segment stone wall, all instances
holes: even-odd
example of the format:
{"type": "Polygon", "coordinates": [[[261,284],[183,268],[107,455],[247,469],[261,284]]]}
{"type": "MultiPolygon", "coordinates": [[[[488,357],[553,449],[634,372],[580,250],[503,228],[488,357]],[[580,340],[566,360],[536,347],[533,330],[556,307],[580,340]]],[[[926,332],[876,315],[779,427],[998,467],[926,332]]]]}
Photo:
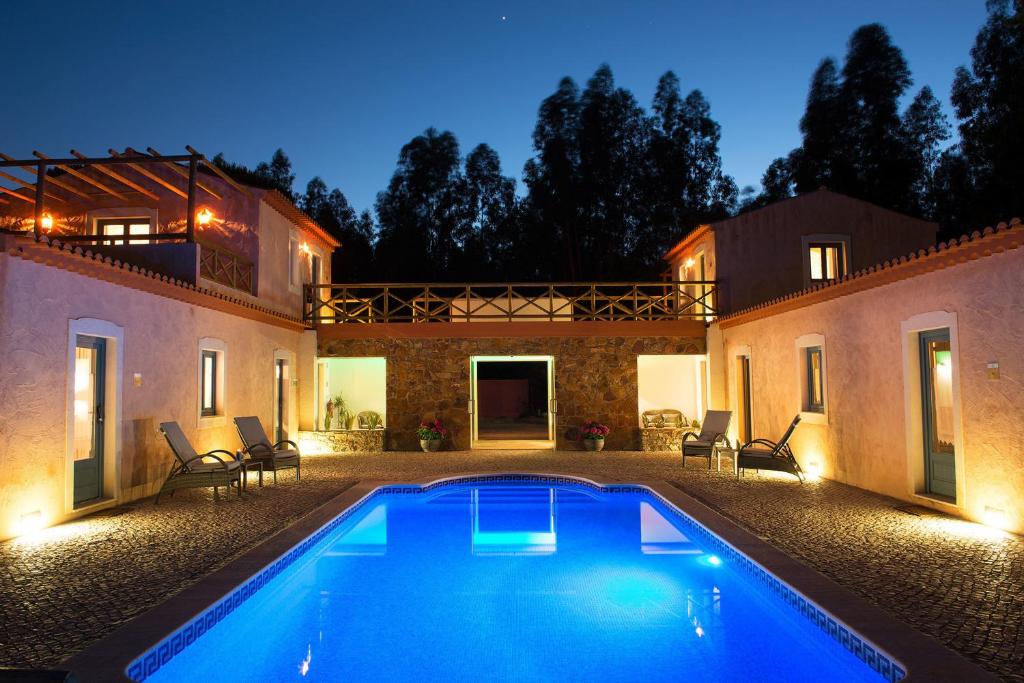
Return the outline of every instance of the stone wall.
{"type": "Polygon", "coordinates": [[[362,429],[364,430],[299,431],[297,441],[301,455],[318,455],[349,452],[376,453],[383,451],[385,431],[380,429],[374,430],[362,429]]]}
{"type": "Polygon", "coordinates": [[[661,452],[672,451],[677,452],[681,451],[681,447],[683,436],[691,429],[687,428],[661,428],[652,427],[640,429],[641,441],[641,450],[647,452],[661,452]]]}
{"type": "Polygon", "coordinates": [[[645,337],[567,337],[524,338],[454,338],[320,339],[319,356],[354,357],[387,357],[387,406],[388,424],[385,447],[391,450],[414,450],[419,447],[414,431],[422,419],[441,417],[451,431],[452,439],[444,448],[466,449],[470,447],[470,416],[467,408],[470,395],[470,357],[486,355],[548,355],[554,357],[555,393],[558,403],[556,447],[568,449],[581,448],[569,434],[585,420],[600,420],[612,428],[605,447],[610,450],[634,450],[640,448],[637,390],[637,356],[644,354],[704,354],[705,338],[645,337]]]}

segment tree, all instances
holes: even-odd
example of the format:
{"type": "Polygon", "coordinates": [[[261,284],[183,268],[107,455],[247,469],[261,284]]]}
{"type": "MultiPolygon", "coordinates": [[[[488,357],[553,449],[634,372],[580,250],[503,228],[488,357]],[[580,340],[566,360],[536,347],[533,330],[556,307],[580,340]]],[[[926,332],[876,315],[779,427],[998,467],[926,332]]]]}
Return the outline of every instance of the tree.
{"type": "Polygon", "coordinates": [[[577,237],[580,219],[581,187],[579,172],[578,120],[580,108],[578,87],[571,78],[565,77],[560,81],[556,91],[541,103],[533,136],[533,144],[536,156],[527,162],[524,169],[524,180],[528,189],[528,216],[520,233],[520,246],[513,260],[524,278],[576,280],[580,273],[582,256],[577,237]],[[551,249],[560,245],[561,257],[555,259],[551,249]]]}
{"type": "Polygon", "coordinates": [[[469,226],[464,198],[465,184],[462,173],[458,142],[451,132],[430,128],[402,147],[397,168],[386,190],[378,194],[376,204],[379,226],[379,236],[376,251],[377,262],[383,275],[399,281],[447,281],[460,279],[454,268],[459,264],[458,253],[469,234],[469,226]]]}
{"type": "Polygon", "coordinates": [[[747,199],[741,202],[740,213],[759,208],[789,198],[793,196],[794,183],[790,159],[780,157],[773,160],[761,178],[762,193],[755,196],[753,187],[743,188],[749,190],[747,199]]]}
{"type": "Polygon", "coordinates": [[[317,175],[308,182],[305,193],[297,199],[299,207],[337,240],[342,244],[341,248],[335,250],[332,256],[332,279],[336,282],[363,282],[375,279],[375,267],[373,259],[373,227],[368,212],[358,218],[342,192],[336,188],[328,192],[326,183],[317,175]],[[364,222],[364,218],[370,221],[368,229],[364,222]]]}
{"type": "Polygon", "coordinates": [[[253,170],[243,165],[230,162],[225,159],[223,153],[219,153],[213,158],[212,162],[238,182],[252,186],[267,189],[277,189],[290,199],[295,200],[295,195],[292,190],[295,177],[291,170],[291,161],[280,147],[274,154],[270,163],[260,162],[253,170]]]}
{"type": "Polygon", "coordinates": [[[825,58],[819,64],[812,76],[804,113],[799,126],[804,139],[801,147],[790,154],[790,165],[797,192],[803,193],[815,190],[824,185],[838,186],[847,185],[852,174],[849,168],[850,162],[845,157],[846,145],[839,143],[843,138],[843,107],[840,96],[840,87],[837,65],[833,59],[825,58]]]}
{"type": "Polygon", "coordinates": [[[944,156],[942,174],[943,182],[942,191],[958,193],[944,209],[951,212],[943,216],[943,224],[954,225],[964,230],[974,229],[1012,217],[1024,215],[1024,164],[1024,76],[1024,0],[987,0],[988,18],[978,33],[971,54],[971,66],[957,69],[952,89],[952,100],[959,123],[960,138],[959,157],[956,152],[944,156]]]}
{"type": "Polygon", "coordinates": [[[295,179],[290,160],[281,148],[275,151],[269,164],[262,162],[256,166],[256,173],[268,179],[272,186],[280,191],[290,199],[294,199],[293,185],[295,179]]]}
{"type": "Polygon", "coordinates": [[[462,271],[467,273],[467,278],[479,281],[512,274],[512,251],[515,245],[518,215],[518,204],[515,192],[515,180],[502,175],[499,155],[487,144],[480,144],[467,156],[464,170],[467,208],[470,228],[464,247],[464,264],[462,271]]]}
{"type": "Polygon", "coordinates": [[[930,218],[935,216],[937,199],[935,187],[935,175],[941,152],[940,144],[950,137],[948,122],[941,110],[941,106],[929,87],[925,86],[918,93],[903,115],[902,122],[904,140],[902,145],[909,165],[909,174],[912,179],[912,204],[925,216],[930,218]]]}
{"type": "Polygon", "coordinates": [[[699,90],[693,90],[684,99],[681,95],[679,78],[670,70],[660,77],[652,104],[653,116],[648,155],[649,176],[645,187],[649,209],[649,225],[639,250],[649,258],[645,265],[649,268],[657,267],[661,256],[681,229],[688,230],[699,224],[726,216],[735,208],[738,192],[733,179],[722,172],[719,148],[721,128],[710,115],[710,105],[699,90]]]}

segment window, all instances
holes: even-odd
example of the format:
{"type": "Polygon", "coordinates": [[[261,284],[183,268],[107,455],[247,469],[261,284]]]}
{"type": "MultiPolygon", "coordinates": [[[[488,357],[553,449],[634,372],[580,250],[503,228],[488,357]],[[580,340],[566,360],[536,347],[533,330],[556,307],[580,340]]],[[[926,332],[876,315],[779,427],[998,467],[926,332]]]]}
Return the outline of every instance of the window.
{"type": "MultiPolygon", "coordinates": [[[[96,220],[96,234],[113,236],[136,235],[151,235],[151,219],[147,217],[140,217],[129,218],[121,217],[119,218],[100,218],[96,220]]],[[[104,241],[104,245],[125,245],[125,239],[104,241]]],[[[127,244],[147,244],[150,240],[142,239],[140,240],[128,240],[127,244]]]]}
{"type": "Polygon", "coordinates": [[[202,416],[217,416],[217,391],[218,355],[216,351],[204,350],[201,353],[201,371],[200,412],[202,416]]]}
{"type": "Polygon", "coordinates": [[[822,282],[842,278],[845,274],[845,262],[844,243],[810,243],[809,248],[809,255],[810,277],[811,282],[822,282]]]}
{"type": "Polygon", "coordinates": [[[796,339],[796,364],[799,390],[798,403],[801,417],[804,422],[810,424],[828,424],[827,366],[825,338],[820,334],[806,334],[796,339]]]}
{"type": "Polygon", "coordinates": [[[824,413],[824,387],[822,350],[820,346],[813,346],[804,348],[805,364],[805,376],[806,386],[805,393],[806,397],[803,408],[805,412],[824,413]]]}
{"type": "Polygon", "coordinates": [[[198,397],[198,423],[201,428],[208,427],[222,426],[226,420],[226,346],[223,341],[213,338],[201,338],[198,347],[198,374],[197,379],[198,397]]]}

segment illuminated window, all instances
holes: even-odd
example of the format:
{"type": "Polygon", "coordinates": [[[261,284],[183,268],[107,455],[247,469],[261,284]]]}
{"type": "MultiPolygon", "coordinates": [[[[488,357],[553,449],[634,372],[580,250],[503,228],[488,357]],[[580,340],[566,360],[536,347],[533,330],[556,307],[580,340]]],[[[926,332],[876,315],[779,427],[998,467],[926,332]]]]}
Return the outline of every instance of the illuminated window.
{"type": "Polygon", "coordinates": [[[822,348],[818,346],[804,348],[806,390],[803,410],[807,412],[824,413],[824,380],[822,348]]]}
{"type": "Polygon", "coordinates": [[[199,427],[218,426],[224,422],[226,413],[226,346],[221,340],[212,338],[202,338],[199,343],[197,388],[199,427]]]}
{"type": "Polygon", "coordinates": [[[810,243],[809,248],[809,255],[810,277],[811,282],[822,282],[842,278],[845,274],[845,262],[844,243],[810,243]]]}
{"type": "MultiPolygon", "coordinates": [[[[104,218],[96,220],[96,234],[105,236],[148,235],[153,231],[150,218],[104,218]]],[[[126,241],[122,239],[103,241],[104,245],[124,245],[126,241]]],[[[146,244],[150,241],[144,238],[137,240],[128,240],[127,244],[146,244]]]]}
{"type": "Polygon", "coordinates": [[[201,416],[213,416],[217,414],[217,370],[218,360],[216,351],[203,350],[201,358],[202,365],[201,376],[201,416]]]}

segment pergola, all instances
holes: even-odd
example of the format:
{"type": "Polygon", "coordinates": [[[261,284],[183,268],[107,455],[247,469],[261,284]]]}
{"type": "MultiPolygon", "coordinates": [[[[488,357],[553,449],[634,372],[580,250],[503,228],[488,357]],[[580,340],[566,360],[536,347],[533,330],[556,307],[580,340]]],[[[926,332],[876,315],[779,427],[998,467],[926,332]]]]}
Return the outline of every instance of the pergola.
{"type": "MultiPolygon", "coordinates": [[[[127,201],[124,188],[156,201],[160,198],[151,188],[157,186],[187,200],[186,232],[150,234],[146,240],[178,240],[195,241],[196,207],[197,193],[201,191],[219,200],[222,195],[198,179],[199,166],[203,165],[231,186],[250,197],[249,189],[235,181],[203,154],[186,144],[187,154],[161,155],[150,146],[145,154],[128,147],[123,154],[109,148],[109,157],[89,157],[73,149],[70,158],[53,158],[34,150],[32,159],[17,159],[0,152],[0,168],[16,168],[35,177],[30,181],[0,170],[0,177],[35,192],[32,196],[0,185],[0,204],[10,204],[12,198],[34,205],[34,232],[37,240],[41,238],[47,203],[64,203],[68,201],[61,193],[93,201],[97,195],[84,193],[81,189],[59,177],[48,175],[49,168],[58,169],[107,195],[127,201]],[[171,169],[175,182],[152,172],[153,165],[171,169]]],[[[94,235],[64,235],[62,241],[93,241],[94,235]]]]}

